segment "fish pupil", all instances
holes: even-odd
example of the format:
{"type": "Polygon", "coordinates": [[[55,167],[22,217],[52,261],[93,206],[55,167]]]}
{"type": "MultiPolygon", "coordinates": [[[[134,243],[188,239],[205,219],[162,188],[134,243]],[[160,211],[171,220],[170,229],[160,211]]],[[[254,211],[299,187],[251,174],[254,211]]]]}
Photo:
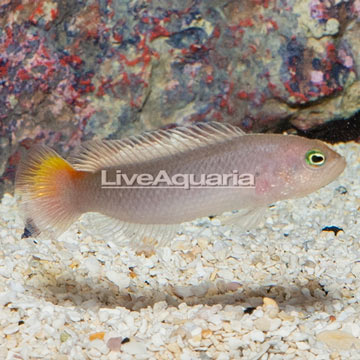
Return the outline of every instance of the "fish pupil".
{"type": "Polygon", "coordinates": [[[314,154],[313,156],[312,154],[311,161],[315,164],[319,164],[323,162],[324,161],[324,157],[322,155],[318,155],[314,154]]]}

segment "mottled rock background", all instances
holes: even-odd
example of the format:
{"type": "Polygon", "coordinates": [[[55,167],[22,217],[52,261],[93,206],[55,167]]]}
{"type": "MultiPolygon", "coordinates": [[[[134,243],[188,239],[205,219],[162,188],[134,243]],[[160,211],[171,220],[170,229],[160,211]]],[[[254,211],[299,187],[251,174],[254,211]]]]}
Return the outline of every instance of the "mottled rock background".
{"type": "Polygon", "coordinates": [[[117,138],[124,135],[170,124],[207,120],[215,120],[233,123],[248,131],[274,130],[287,123],[304,130],[332,119],[346,118],[354,114],[360,107],[359,55],[360,45],[360,0],[181,0],[57,0],[0,0],[0,175],[0,192],[10,189],[19,155],[18,144],[27,147],[36,142],[46,143],[65,155],[82,140],[98,137],[117,138]]]}

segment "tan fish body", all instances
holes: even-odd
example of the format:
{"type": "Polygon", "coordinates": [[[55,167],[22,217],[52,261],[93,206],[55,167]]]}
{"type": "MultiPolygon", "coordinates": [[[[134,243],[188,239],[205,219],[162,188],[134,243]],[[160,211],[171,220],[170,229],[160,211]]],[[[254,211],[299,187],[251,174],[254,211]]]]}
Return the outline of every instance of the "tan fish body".
{"type": "Polygon", "coordinates": [[[171,240],[174,225],[208,215],[218,215],[228,211],[241,209],[249,214],[238,221],[245,227],[249,225],[257,210],[279,200],[305,196],[333,181],[345,169],[345,160],[321,141],[288,135],[266,134],[245,134],[234,126],[216,123],[199,123],[191,126],[151,132],[121,140],[89,141],[81,146],[77,155],[68,162],[47,146],[34,146],[22,161],[17,172],[16,191],[22,198],[21,206],[28,230],[35,234],[48,230],[58,235],[68,228],[82,213],[92,212],[91,221],[99,235],[109,236],[127,243],[150,240],[158,243],[171,240]],[[151,179],[157,179],[158,183],[151,186],[151,179]],[[196,183],[188,184],[191,177],[196,183]]]}

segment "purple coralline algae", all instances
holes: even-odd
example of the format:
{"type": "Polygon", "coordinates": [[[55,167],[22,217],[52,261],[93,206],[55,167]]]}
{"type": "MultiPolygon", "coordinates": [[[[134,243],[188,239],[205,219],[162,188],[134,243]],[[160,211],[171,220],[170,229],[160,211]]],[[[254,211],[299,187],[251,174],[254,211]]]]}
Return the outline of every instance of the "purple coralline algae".
{"type": "Polygon", "coordinates": [[[246,1],[194,0],[136,0],[132,1],[110,0],[38,0],[0,1],[0,191],[11,188],[20,149],[39,142],[48,144],[65,155],[82,141],[93,138],[114,138],[148,129],[180,123],[210,120],[234,123],[247,131],[273,130],[285,121],[303,130],[330,120],[351,116],[360,108],[359,60],[360,0],[250,0],[246,1]]]}

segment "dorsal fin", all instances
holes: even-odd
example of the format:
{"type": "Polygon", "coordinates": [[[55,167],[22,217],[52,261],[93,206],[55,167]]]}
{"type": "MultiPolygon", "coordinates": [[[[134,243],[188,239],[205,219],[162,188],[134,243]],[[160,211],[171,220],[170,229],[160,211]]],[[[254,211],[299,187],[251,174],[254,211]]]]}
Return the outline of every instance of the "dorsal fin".
{"type": "Polygon", "coordinates": [[[78,153],[73,156],[70,161],[77,170],[93,172],[109,167],[145,162],[154,159],[159,158],[173,154],[177,154],[207,145],[219,143],[242,136],[246,134],[239,128],[231,125],[214,122],[207,123],[196,123],[189,126],[183,126],[165,130],[156,130],[118,140],[97,140],[84,142],[80,147],[78,153]]]}

